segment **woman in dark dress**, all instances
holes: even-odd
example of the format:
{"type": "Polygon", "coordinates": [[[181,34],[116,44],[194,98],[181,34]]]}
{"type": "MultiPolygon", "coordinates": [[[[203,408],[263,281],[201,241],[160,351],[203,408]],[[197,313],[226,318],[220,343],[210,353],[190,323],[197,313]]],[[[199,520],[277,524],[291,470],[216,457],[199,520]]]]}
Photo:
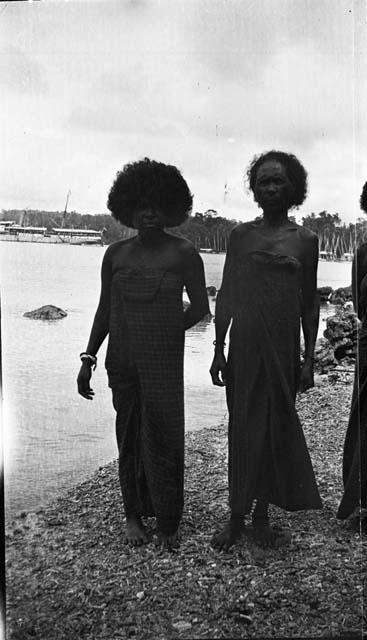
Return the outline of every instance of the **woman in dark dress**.
{"type": "MultiPolygon", "coordinates": [[[[349,421],[344,445],[343,466],[343,475],[344,493],[336,516],[341,519],[345,519],[352,515],[353,524],[367,533],[367,378],[367,243],[363,243],[358,249],[354,258],[352,269],[352,288],[354,308],[361,322],[358,336],[356,370],[349,421]]],[[[362,210],[367,214],[367,181],[363,188],[360,200],[362,210]]]]}
{"type": "Polygon", "coordinates": [[[135,237],[114,243],[107,248],[103,261],[101,295],[86,352],[81,354],[82,364],[78,378],[78,391],[84,398],[93,399],[90,379],[98,350],[108,333],[109,339],[105,363],[116,412],[116,430],[119,453],[119,476],[126,518],[126,537],[129,544],[140,545],[148,540],[142,516],[155,516],[157,523],[157,539],[163,546],[178,546],[177,534],[183,506],[184,452],[184,399],[183,378],[184,332],[209,312],[202,259],[189,241],[165,232],[164,228],[180,225],[187,217],[192,207],[192,196],[185,181],[176,167],[146,159],[127,165],[118,173],[109,195],[108,207],[118,221],[139,231],[135,237]],[[185,286],[191,305],[183,312],[182,294],[185,286]]]}
{"type": "Polygon", "coordinates": [[[306,171],[295,156],[273,150],[254,159],[248,171],[249,183],[256,201],[263,212],[262,219],[238,225],[232,232],[224,268],[222,285],[217,299],[215,316],[216,328],[215,354],[211,368],[212,384],[226,387],[229,416],[229,499],[231,516],[223,531],[213,537],[212,544],[219,549],[228,549],[243,532],[244,516],[250,512],[255,500],[256,504],[252,516],[255,539],[263,546],[278,546],[288,540],[269,525],[267,504],[271,503],[288,510],[318,509],[322,506],[302,429],[295,408],[296,390],[303,391],[313,386],[313,356],[318,327],[319,311],[317,286],[318,242],[315,234],[288,219],[288,210],[303,203],[307,190],[306,171]],[[305,358],[300,371],[300,329],[301,321],[305,340],[305,358]],[[228,363],[224,355],[224,340],[231,321],[228,363]]]}

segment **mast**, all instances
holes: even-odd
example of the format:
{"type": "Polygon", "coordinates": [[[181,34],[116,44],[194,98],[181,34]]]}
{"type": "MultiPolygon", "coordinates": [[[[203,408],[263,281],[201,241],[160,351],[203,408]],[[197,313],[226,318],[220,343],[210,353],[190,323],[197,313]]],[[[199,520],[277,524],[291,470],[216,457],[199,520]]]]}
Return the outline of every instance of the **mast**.
{"type": "Polygon", "coordinates": [[[67,209],[69,198],[71,194],[71,190],[69,189],[67,193],[67,194],[64,211],[63,214],[61,227],[64,228],[65,226],[67,213],[67,209]]]}

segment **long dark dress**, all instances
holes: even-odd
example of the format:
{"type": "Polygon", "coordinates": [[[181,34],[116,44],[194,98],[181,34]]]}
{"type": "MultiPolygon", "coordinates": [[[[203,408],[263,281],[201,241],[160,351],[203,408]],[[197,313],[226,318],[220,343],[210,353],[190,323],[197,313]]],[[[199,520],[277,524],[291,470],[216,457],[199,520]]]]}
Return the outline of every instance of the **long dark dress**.
{"type": "Polygon", "coordinates": [[[233,513],[249,513],[254,499],[261,498],[290,511],[305,509],[318,509],[322,506],[302,429],[295,408],[295,400],[300,369],[301,266],[296,258],[259,251],[255,251],[233,261],[225,280],[232,289],[230,296],[232,300],[232,321],[227,372],[227,400],[229,412],[229,474],[230,506],[233,513]]]}
{"type": "Polygon", "coordinates": [[[349,421],[345,440],[343,458],[343,475],[344,493],[338,510],[337,518],[344,519],[351,515],[356,508],[367,509],[367,274],[362,281],[360,289],[360,304],[363,315],[362,324],[359,333],[355,376],[349,421]]]}
{"type": "Polygon", "coordinates": [[[184,401],[183,378],[184,330],[182,295],[184,280],[182,275],[172,272],[143,267],[135,269],[121,267],[112,275],[110,326],[106,365],[116,411],[116,430],[119,452],[119,475],[126,515],[155,516],[162,531],[168,534],[176,530],[182,513],[183,502],[184,448],[184,401]]]}

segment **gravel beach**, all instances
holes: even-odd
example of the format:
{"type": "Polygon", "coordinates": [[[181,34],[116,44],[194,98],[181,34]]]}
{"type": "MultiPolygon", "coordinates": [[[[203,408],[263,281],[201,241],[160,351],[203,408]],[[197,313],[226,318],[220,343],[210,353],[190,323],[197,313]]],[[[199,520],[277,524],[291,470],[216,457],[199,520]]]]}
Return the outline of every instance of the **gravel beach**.
{"type": "MultiPolygon", "coordinates": [[[[341,474],[342,449],[348,417],[353,375],[350,369],[318,377],[314,388],[298,398],[298,408],[324,505],[323,511],[289,514],[272,507],[271,516],[278,526],[289,529],[292,535],[290,544],[277,550],[260,549],[252,541],[251,530],[227,553],[219,553],[210,547],[211,534],[225,521],[227,513],[227,457],[226,424],[186,434],[185,508],[181,529],[181,547],[176,551],[161,551],[152,542],[142,548],[129,548],[123,543],[124,520],[115,461],[100,469],[90,479],[34,513],[21,513],[6,527],[7,639],[72,640],[109,640],[120,638],[159,639],[181,638],[360,637],[363,621],[363,554],[366,561],[366,542],[346,524],[336,520],[335,515],[342,491],[341,474]]],[[[148,529],[153,534],[153,521],[148,520],[148,529]]]]}

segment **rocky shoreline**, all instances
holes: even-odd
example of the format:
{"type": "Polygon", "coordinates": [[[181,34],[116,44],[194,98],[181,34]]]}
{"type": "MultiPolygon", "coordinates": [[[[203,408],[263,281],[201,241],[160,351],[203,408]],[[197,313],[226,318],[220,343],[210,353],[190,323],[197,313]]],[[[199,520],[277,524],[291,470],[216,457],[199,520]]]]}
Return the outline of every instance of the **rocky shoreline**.
{"type": "MultiPolygon", "coordinates": [[[[278,637],[359,637],[362,623],[362,559],[367,547],[347,524],[336,521],[335,514],[342,493],[341,460],[352,387],[353,370],[338,366],[328,375],[316,375],[316,387],[298,397],[298,407],[324,506],[323,511],[289,514],[273,507],[272,516],[276,524],[292,531],[290,546],[274,550],[262,550],[254,544],[250,531],[229,553],[217,553],[209,545],[212,532],[224,522],[227,512],[226,425],[186,434],[185,508],[181,531],[182,540],[180,550],[171,553],[159,550],[151,543],[140,549],[129,548],[123,542],[124,521],[115,461],[102,467],[94,476],[48,505],[32,513],[22,513],[9,524],[6,535],[7,567],[7,638],[13,640],[48,640],[136,638],[140,639],[278,637]]],[[[148,528],[153,534],[153,522],[148,520],[148,528]]]]}

